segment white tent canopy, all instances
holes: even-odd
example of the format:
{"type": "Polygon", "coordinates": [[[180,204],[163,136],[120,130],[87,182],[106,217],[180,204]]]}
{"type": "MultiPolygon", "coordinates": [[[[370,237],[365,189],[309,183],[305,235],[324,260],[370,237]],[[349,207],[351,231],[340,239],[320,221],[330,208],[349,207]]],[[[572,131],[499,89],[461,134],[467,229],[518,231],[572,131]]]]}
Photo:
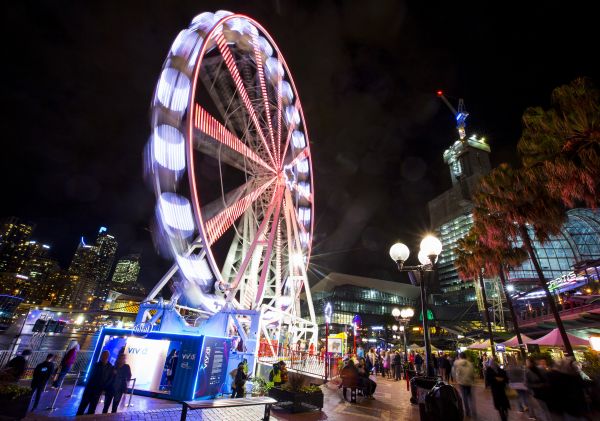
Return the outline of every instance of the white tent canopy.
{"type": "Polygon", "coordinates": [[[475,343],[467,347],[467,349],[485,350],[486,349],[491,348],[491,343],[489,339],[486,340],[481,342],[475,343]]]}

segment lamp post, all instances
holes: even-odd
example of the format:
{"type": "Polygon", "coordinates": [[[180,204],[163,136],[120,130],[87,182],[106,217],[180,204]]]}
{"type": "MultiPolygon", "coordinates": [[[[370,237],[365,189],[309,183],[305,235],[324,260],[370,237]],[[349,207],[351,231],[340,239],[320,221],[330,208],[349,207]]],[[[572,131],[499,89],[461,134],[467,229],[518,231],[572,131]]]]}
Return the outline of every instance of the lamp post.
{"type": "Polygon", "coordinates": [[[407,350],[406,331],[406,327],[414,315],[414,310],[409,307],[401,309],[400,311],[397,307],[392,310],[392,315],[400,325],[400,330],[403,334],[404,352],[404,356],[405,362],[408,361],[407,350]]]}
{"type": "Polygon", "coordinates": [[[431,349],[429,337],[428,309],[425,276],[426,272],[434,272],[437,259],[442,250],[442,243],[434,236],[428,235],[420,242],[420,250],[418,254],[418,258],[421,264],[413,266],[405,266],[404,264],[410,255],[410,251],[406,245],[402,243],[396,243],[391,247],[389,252],[390,256],[396,263],[400,272],[417,272],[419,276],[422,314],[422,322],[424,334],[425,358],[424,357],[425,367],[425,371],[428,376],[432,375],[433,367],[430,363],[430,355],[431,349]]]}
{"type": "Polygon", "coordinates": [[[324,310],[325,324],[326,329],[325,348],[324,365],[325,363],[325,381],[327,381],[329,373],[329,364],[328,345],[329,325],[331,321],[332,311],[332,307],[329,301],[325,306],[324,310]]]}

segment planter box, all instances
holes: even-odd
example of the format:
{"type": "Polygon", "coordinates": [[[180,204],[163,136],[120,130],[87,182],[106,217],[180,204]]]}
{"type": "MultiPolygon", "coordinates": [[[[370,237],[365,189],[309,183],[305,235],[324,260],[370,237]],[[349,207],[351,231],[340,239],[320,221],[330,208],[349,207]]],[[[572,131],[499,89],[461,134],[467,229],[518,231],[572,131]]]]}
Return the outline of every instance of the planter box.
{"type": "Polygon", "coordinates": [[[308,393],[304,392],[293,392],[275,387],[269,390],[269,396],[277,400],[278,402],[278,406],[289,409],[293,412],[301,412],[313,409],[317,409],[321,410],[323,406],[323,393],[320,391],[308,393]]]}
{"type": "Polygon", "coordinates": [[[0,394],[0,407],[2,410],[0,413],[0,419],[11,419],[9,420],[21,419],[25,417],[31,401],[32,394],[23,395],[13,400],[11,395],[6,395],[0,394]]]}

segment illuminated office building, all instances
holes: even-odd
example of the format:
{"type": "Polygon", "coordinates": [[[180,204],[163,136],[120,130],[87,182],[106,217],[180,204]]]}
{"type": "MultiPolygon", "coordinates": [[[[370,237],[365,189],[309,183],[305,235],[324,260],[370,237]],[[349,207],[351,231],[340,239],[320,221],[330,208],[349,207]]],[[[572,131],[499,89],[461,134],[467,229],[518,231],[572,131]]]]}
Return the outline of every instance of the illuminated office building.
{"type": "Polygon", "coordinates": [[[428,203],[431,223],[443,245],[442,252],[439,257],[438,264],[439,295],[435,295],[436,304],[464,306],[471,304],[477,299],[473,283],[469,281],[465,282],[460,280],[454,265],[456,258],[454,251],[457,241],[467,234],[473,223],[472,211],[473,207],[472,197],[476,189],[480,178],[490,172],[491,166],[489,157],[490,149],[484,138],[471,137],[455,142],[443,155],[444,161],[449,167],[452,184],[451,188],[428,203]]]}
{"type": "Polygon", "coordinates": [[[111,288],[122,293],[129,293],[136,289],[140,268],[140,254],[130,254],[118,260],[112,278],[112,283],[111,288]]]}
{"type": "Polygon", "coordinates": [[[110,288],[109,279],[110,272],[113,264],[118,244],[114,237],[108,233],[106,227],[101,227],[99,231],[98,236],[94,244],[87,244],[82,236],[77,248],[68,271],[69,279],[67,283],[71,288],[70,303],[76,308],[83,308],[91,306],[95,302],[102,302],[106,300],[110,288]]]}
{"type": "Polygon", "coordinates": [[[26,223],[15,217],[10,217],[0,220],[0,272],[9,272],[16,273],[19,263],[22,259],[19,254],[21,250],[18,248],[23,244],[29,241],[34,228],[32,224],[26,223]]]}

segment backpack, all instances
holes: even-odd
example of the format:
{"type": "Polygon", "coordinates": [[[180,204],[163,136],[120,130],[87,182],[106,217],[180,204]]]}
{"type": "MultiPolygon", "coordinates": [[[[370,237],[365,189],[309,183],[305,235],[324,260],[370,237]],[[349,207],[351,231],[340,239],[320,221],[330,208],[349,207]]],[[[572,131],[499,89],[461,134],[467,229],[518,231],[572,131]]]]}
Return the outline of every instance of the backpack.
{"type": "Polygon", "coordinates": [[[442,382],[438,382],[427,394],[425,398],[425,412],[428,418],[426,419],[434,420],[455,421],[462,421],[464,417],[463,407],[461,398],[456,389],[452,386],[442,382]]]}

